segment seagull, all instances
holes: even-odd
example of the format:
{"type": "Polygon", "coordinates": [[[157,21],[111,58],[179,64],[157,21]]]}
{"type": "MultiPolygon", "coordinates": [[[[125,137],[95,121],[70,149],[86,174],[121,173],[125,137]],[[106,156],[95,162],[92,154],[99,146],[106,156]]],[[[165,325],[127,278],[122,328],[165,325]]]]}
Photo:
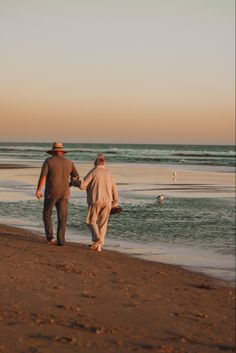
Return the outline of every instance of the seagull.
{"type": "Polygon", "coordinates": [[[174,171],[173,174],[173,180],[176,181],[177,174],[178,173],[174,171]]]}
{"type": "Polygon", "coordinates": [[[161,195],[157,196],[157,198],[158,202],[159,200],[159,203],[163,203],[164,201],[164,195],[161,195]]]}

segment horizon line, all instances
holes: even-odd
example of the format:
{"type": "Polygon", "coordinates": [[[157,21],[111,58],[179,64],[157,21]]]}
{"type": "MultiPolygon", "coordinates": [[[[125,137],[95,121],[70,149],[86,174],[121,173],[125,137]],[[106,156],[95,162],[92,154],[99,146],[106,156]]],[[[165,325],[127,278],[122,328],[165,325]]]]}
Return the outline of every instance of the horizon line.
{"type": "MultiPolygon", "coordinates": [[[[74,141],[70,142],[66,141],[61,143],[66,144],[89,144],[94,145],[98,144],[111,145],[178,145],[199,146],[235,146],[235,144],[229,143],[178,143],[167,143],[137,142],[87,142],[76,142],[74,141]]],[[[51,143],[56,141],[41,141],[43,142],[38,141],[24,140],[19,141],[9,140],[11,141],[5,140],[7,141],[0,141],[0,144],[7,143],[20,143],[41,144],[53,144],[51,143]]]]}

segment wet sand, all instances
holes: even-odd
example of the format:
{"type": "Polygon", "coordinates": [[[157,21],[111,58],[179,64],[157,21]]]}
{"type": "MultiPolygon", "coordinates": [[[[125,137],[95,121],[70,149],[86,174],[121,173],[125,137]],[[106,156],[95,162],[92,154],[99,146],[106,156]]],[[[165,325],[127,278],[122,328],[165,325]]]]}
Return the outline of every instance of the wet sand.
{"type": "MultiPolygon", "coordinates": [[[[183,166],[176,169],[176,166],[155,165],[135,164],[108,164],[107,165],[115,177],[117,184],[119,193],[124,194],[130,194],[140,196],[148,196],[156,198],[158,195],[163,194],[167,197],[220,197],[235,198],[235,176],[234,172],[217,171],[211,170],[203,170],[198,166],[200,170],[191,170],[192,166],[183,166]],[[177,170],[177,174],[173,179],[173,172],[177,170]]],[[[42,163],[38,161],[31,162],[28,164],[4,163],[0,163],[0,187],[10,181],[17,183],[23,183],[33,187],[33,191],[31,195],[31,199],[35,199],[35,190],[38,180],[42,163]]],[[[84,177],[94,165],[87,163],[76,164],[77,169],[81,177],[84,177]]],[[[78,192],[72,188],[70,194],[78,196],[78,192]]]]}
{"type": "Polygon", "coordinates": [[[68,243],[63,247],[47,244],[42,236],[36,235],[27,230],[14,228],[0,224],[1,282],[0,323],[0,352],[41,353],[94,352],[98,353],[117,352],[121,353],[132,352],[185,353],[194,352],[198,353],[211,352],[234,352],[235,338],[234,332],[235,324],[234,308],[235,300],[234,288],[197,273],[187,271],[181,267],[145,261],[112,251],[94,252],[84,245],[68,243]]]}
{"type": "Polygon", "coordinates": [[[32,165],[21,164],[11,163],[0,163],[0,169],[19,169],[32,168],[36,168],[32,165]]]}

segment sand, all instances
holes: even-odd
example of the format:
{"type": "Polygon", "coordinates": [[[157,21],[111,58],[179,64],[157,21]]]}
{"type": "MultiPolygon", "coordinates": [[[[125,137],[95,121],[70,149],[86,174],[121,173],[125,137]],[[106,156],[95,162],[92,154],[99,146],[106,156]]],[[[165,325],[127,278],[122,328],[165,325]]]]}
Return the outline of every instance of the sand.
{"type": "MultiPolygon", "coordinates": [[[[112,251],[94,252],[84,245],[68,242],[64,248],[46,244],[45,238],[27,230],[0,225],[1,266],[0,337],[0,352],[41,353],[94,352],[98,353],[115,352],[121,353],[132,352],[179,352],[183,353],[196,352],[233,352],[235,345],[235,289],[226,283],[220,282],[198,273],[191,272],[180,267],[142,260],[112,251]]],[[[171,168],[137,165],[133,166],[132,173],[121,165],[111,165],[110,167],[118,182],[118,187],[121,192],[129,191],[132,184],[132,193],[151,195],[165,192],[166,196],[175,196],[234,197],[234,173],[181,170],[177,170],[177,179],[173,181],[171,168]]],[[[34,192],[40,170],[41,163],[30,166],[12,164],[0,164],[1,173],[0,180],[2,185],[7,185],[8,180],[29,185],[32,191],[30,195],[9,189],[0,191],[2,200],[35,199],[34,192]]],[[[89,170],[90,165],[77,165],[82,177],[89,170]]]]}
{"type": "Polygon", "coordinates": [[[116,252],[104,250],[100,253],[90,250],[88,246],[70,243],[63,247],[47,244],[44,238],[27,230],[0,225],[1,282],[0,329],[0,352],[41,353],[94,352],[98,353],[117,352],[121,353],[132,352],[158,352],[175,353],[194,352],[198,353],[211,352],[234,352],[235,340],[234,332],[235,324],[234,308],[235,300],[235,292],[234,288],[200,274],[188,271],[180,267],[142,260],[116,252]]]}
{"type": "Polygon", "coordinates": [[[28,165],[20,163],[19,164],[13,163],[0,163],[0,169],[17,169],[34,168],[38,168],[38,166],[35,166],[35,167],[31,164],[28,165]]]}

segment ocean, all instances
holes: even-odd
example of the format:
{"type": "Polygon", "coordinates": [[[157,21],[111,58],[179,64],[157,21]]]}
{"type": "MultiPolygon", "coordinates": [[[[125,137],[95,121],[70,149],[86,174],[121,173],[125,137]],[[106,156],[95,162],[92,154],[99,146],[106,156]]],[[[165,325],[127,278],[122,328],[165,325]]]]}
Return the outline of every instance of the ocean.
{"type": "MultiPolygon", "coordinates": [[[[97,153],[105,153],[107,162],[114,163],[139,163],[164,164],[185,165],[220,166],[235,166],[235,150],[234,146],[190,145],[177,145],[131,144],[93,144],[89,143],[85,144],[72,143],[68,143],[63,145],[70,154],[70,158],[76,162],[88,162],[93,161],[97,153]]],[[[0,143],[0,161],[10,160],[13,161],[23,161],[25,162],[43,160],[44,156],[44,151],[52,146],[47,143],[8,143],[0,143]]]]}
{"type": "MultiPolygon", "coordinates": [[[[91,169],[97,153],[104,153],[108,165],[117,181],[120,201],[123,212],[110,218],[106,244],[107,249],[113,249],[149,260],[177,264],[233,283],[235,279],[235,189],[234,185],[235,151],[234,146],[178,145],[87,144],[68,143],[63,146],[68,152],[68,158],[74,161],[82,177],[91,169]],[[159,194],[164,194],[164,201],[161,205],[157,198],[159,194]]],[[[42,161],[49,156],[44,152],[51,147],[51,143],[0,143],[0,164],[12,163],[32,165],[30,169],[21,169],[1,170],[0,187],[0,223],[33,229],[43,234],[42,211],[42,203],[37,200],[34,195],[42,161]]],[[[69,214],[67,236],[68,240],[84,243],[90,243],[90,234],[84,222],[86,213],[86,194],[73,187],[69,204],[69,214]]],[[[53,216],[55,222],[56,218],[55,212],[53,216]]]]}

